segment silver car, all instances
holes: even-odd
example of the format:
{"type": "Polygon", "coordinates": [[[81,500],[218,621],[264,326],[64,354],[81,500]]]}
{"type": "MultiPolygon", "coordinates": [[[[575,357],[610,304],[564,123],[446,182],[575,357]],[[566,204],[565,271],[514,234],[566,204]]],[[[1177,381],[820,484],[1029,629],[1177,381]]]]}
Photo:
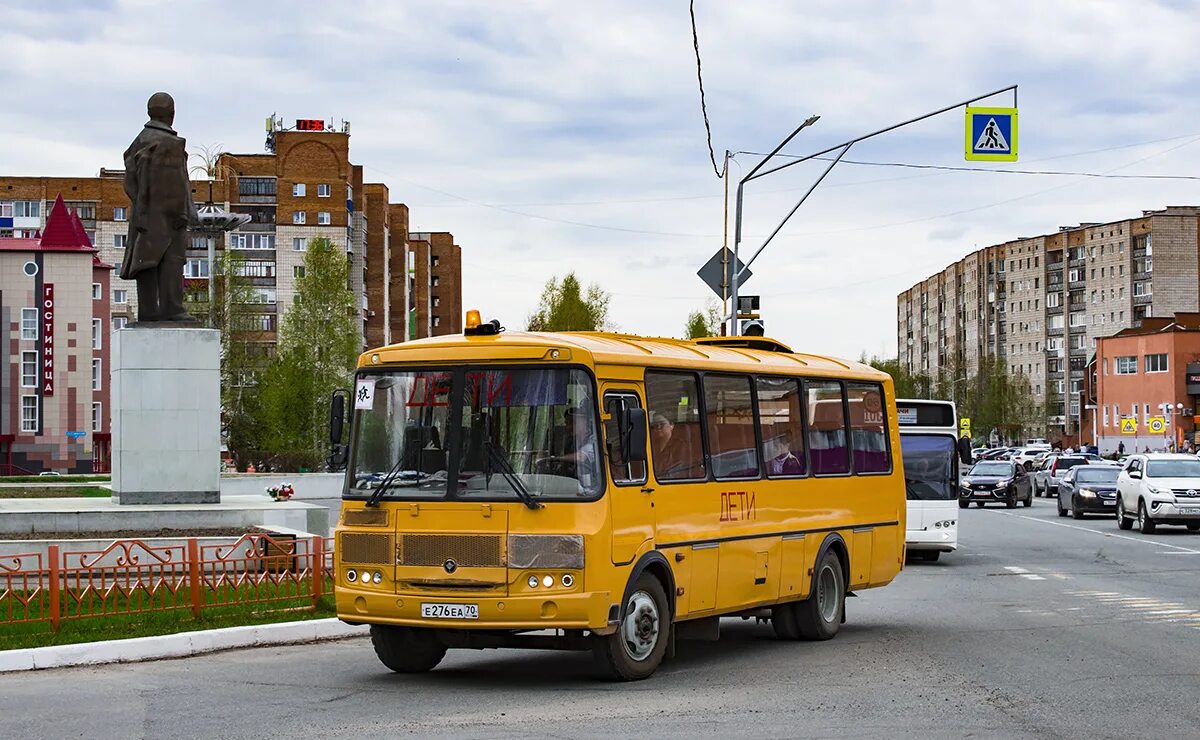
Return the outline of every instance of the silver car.
{"type": "Polygon", "coordinates": [[[1062,478],[1066,471],[1075,466],[1088,464],[1092,462],[1086,457],[1078,455],[1069,455],[1053,454],[1046,458],[1039,469],[1032,474],[1034,495],[1050,497],[1058,495],[1058,488],[1062,478]]]}

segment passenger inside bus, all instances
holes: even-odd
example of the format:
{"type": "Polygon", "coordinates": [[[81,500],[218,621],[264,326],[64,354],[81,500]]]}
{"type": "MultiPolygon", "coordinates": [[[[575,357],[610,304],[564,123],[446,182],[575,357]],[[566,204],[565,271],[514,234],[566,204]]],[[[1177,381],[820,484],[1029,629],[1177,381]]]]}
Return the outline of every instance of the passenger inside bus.
{"type": "Polygon", "coordinates": [[[661,480],[679,480],[703,477],[703,473],[698,471],[696,464],[700,457],[690,440],[689,430],[685,427],[678,427],[660,412],[653,412],[651,416],[651,428],[653,463],[656,477],[661,480]]]}

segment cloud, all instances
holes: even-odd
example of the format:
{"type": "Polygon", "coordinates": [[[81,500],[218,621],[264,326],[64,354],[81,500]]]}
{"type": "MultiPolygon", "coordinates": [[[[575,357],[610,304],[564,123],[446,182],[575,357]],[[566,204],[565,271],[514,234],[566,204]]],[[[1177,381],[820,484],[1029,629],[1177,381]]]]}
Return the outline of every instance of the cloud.
{"type": "MultiPolygon", "coordinates": [[[[361,2],[332,5],[314,2],[110,3],[28,4],[8,11],[0,35],[8,105],[0,114],[7,138],[0,162],[3,175],[81,175],[114,165],[143,120],[145,97],[160,88],[177,96],[179,130],[195,145],[219,142],[232,151],[258,151],[264,116],[345,118],[353,122],[352,158],[411,207],[413,230],[452,230],[464,251],[464,302],[515,327],[532,311],[545,279],[571,270],[611,291],[614,323],[637,334],[678,334],[689,310],[702,307],[712,294],[694,273],[724,241],[723,184],[712,175],[704,140],[686,6],[621,0],[593,5],[527,1],[507,4],[361,2]]],[[[696,8],[715,149],[767,151],[811,112],[823,117],[787,150],[804,154],[1015,81],[1020,87],[1022,168],[1188,174],[1200,164],[1200,145],[1179,136],[1200,136],[1194,49],[1200,21],[1187,3],[1007,2],[999,19],[989,6],[949,1],[890,5],[862,0],[796,3],[760,0],[737,3],[699,2],[696,8]]],[[[1112,220],[1171,203],[1196,203],[1195,189],[1184,183],[911,171],[843,164],[835,170],[757,260],[745,291],[761,295],[768,332],[804,350],[852,357],[895,347],[895,295],[979,246],[1087,220],[1112,220]]],[[[958,111],[855,145],[848,158],[961,165],[962,117],[958,111]]],[[[747,186],[742,258],[758,248],[825,165],[813,161],[747,186]]],[[[746,172],[756,158],[739,154],[731,171],[746,172]]]]}

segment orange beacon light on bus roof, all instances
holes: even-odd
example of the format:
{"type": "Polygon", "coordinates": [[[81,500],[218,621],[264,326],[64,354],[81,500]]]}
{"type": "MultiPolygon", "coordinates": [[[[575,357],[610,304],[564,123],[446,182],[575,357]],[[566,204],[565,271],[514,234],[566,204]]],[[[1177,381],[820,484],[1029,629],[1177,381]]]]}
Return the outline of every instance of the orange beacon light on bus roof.
{"type": "Polygon", "coordinates": [[[473,309],[466,312],[464,325],[466,330],[475,330],[481,323],[481,316],[479,311],[473,309]]]}

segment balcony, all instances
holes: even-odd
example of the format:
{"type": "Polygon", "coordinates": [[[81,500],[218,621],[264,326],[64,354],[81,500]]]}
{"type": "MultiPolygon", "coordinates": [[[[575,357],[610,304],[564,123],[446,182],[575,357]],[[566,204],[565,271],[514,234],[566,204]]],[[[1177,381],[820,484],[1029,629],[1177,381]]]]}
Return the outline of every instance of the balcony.
{"type": "Polygon", "coordinates": [[[1080,268],[1085,266],[1085,258],[1081,257],[1082,258],[1068,260],[1068,266],[1074,268],[1080,268]]]}
{"type": "Polygon", "coordinates": [[[1140,271],[1132,273],[1132,280],[1136,281],[1147,280],[1151,280],[1153,273],[1150,271],[1140,271]]]}
{"type": "Polygon", "coordinates": [[[1047,315],[1061,315],[1065,309],[1063,307],[1060,303],[1060,305],[1048,307],[1045,310],[1047,315]]]}
{"type": "Polygon", "coordinates": [[[1146,294],[1142,295],[1137,295],[1133,296],[1133,305],[1149,305],[1152,301],[1152,294],[1146,294]]]}
{"type": "Polygon", "coordinates": [[[1061,326],[1056,328],[1049,328],[1046,330],[1047,336],[1052,337],[1060,337],[1064,335],[1064,330],[1061,326]]]}
{"type": "Polygon", "coordinates": [[[1081,289],[1085,287],[1085,279],[1077,279],[1079,280],[1069,281],[1068,284],[1068,289],[1081,289]]]}

